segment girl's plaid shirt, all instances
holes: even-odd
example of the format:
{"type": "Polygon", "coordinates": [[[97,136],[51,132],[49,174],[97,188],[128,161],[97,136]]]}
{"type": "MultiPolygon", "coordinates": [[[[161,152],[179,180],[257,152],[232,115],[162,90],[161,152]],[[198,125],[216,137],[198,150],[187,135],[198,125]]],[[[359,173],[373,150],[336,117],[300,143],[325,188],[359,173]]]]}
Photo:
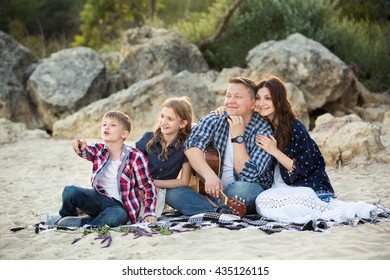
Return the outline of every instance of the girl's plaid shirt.
{"type": "MultiPolygon", "coordinates": [[[[118,186],[123,204],[129,215],[129,219],[131,223],[136,223],[137,221],[141,206],[140,190],[144,190],[145,204],[145,209],[144,216],[155,216],[156,201],[157,193],[153,180],[150,175],[147,158],[137,149],[124,144],[122,147],[122,152],[120,156],[121,163],[118,172],[118,186]]],[[[91,179],[92,187],[104,195],[109,196],[102,185],[99,185],[99,177],[102,175],[107,163],[110,158],[110,154],[105,144],[90,144],[79,156],[93,162],[93,167],[91,179]]]]}

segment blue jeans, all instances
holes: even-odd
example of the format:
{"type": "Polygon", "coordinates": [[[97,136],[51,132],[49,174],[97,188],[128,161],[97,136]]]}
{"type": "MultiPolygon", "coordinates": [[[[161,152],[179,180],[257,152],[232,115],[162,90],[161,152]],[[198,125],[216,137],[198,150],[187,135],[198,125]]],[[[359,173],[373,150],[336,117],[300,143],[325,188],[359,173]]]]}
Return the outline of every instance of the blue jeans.
{"type": "Polygon", "coordinates": [[[245,204],[247,208],[247,214],[256,214],[256,208],[255,201],[257,197],[261,192],[265,190],[260,184],[251,182],[240,181],[236,181],[236,182],[230,184],[226,187],[224,189],[224,193],[229,197],[234,197],[236,196],[244,200],[245,200],[245,204]]]}
{"type": "Polygon", "coordinates": [[[112,227],[116,227],[127,223],[129,217],[125,208],[121,202],[101,194],[94,189],[88,189],[75,186],[66,186],[63,191],[62,196],[62,207],[59,212],[62,217],[69,216],[78,216],[76,207],[92,218],[83,220],[83,224],[86,224],[98,227],[106,225],[112,227]]]}
{"type": "MultiPolygon", "coordinates": [[[[201,213],[208,212],[216,212],[217,207],[213,206],[206,197],[190,188],[191,187],[180,187],[176,188],[166,188],[166,203],[180,212],[185,215],[189,216],[201,213]]],[[[221,201],[217,201],[217,205],[221,205],[222,203],[221,201]]]]}
{"type": "MultiPolygon", "coordinates": [[[[180,187],[178,188],[167,188],[166,195],[166,203],[180,212],[185,215],[193,215],[206,212],[216,212],[217,207],[221,207],[224,205],[221,200],[208,196],[217,206],[212,205],[206,197],[188,187],[180,187]]],[[[225,187],[224,192],[228,197],[238,197],[244,199],[247,209],[247,214],[256,214],[255,199],[264,189],[257,183],[250,183],[242,181],[237,181],[225,187]]]]}

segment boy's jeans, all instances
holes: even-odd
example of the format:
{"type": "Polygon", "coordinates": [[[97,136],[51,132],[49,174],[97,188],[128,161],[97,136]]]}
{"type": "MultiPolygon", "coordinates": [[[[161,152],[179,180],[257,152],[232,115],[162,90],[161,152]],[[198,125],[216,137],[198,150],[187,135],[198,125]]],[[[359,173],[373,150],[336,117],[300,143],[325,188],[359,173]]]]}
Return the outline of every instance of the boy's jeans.
{"type": "Polygon", "coordinates": [[[73,186],[66,186],[63,191],[62,196],[62,207],[59,212],[62,217],[69,216],[78,216],[76,207],[92,218],[88,219],[83,223],[93,226],[102,226],[107,225],[111,227],[116,227],[127,223],[128,219],[128,214],[122,203],[116,200],[101,194],[94,189],[90,189],[73,186]]]}

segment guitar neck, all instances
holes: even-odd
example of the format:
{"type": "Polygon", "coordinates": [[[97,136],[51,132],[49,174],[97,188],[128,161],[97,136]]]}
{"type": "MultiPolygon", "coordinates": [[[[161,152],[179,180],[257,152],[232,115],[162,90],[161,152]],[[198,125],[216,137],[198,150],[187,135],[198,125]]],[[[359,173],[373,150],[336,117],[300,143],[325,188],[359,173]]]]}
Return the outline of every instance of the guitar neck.
{"type": "Polygon", "coordinates": [[[219,196],[220,200],[222,200],[224,204],[227,204],[228,202],[228,197],[224,194],[222,190],[219,192],[219,196]]]}

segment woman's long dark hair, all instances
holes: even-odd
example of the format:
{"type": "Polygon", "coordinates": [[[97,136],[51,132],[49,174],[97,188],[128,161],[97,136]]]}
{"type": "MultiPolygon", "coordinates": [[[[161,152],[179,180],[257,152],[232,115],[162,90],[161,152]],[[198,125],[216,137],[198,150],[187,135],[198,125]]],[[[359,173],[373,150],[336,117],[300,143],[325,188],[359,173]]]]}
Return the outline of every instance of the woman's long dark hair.
{"type": "Polygon", "coordinates": [[[277,141],[277,145],[279,150],[284,151],[288,146],[291,140],[292,132],[293,121],[297,116],[295,112],[292,107],[292,104],[287,95],[287,91],[284,83],[282,79],[276,76],[270,76],[269,78],[260,81],[257,86],[257,91],[262,88],[266,88],[270,91],[271,97],[275,110],[274,116],[272,120],[267,119],[271,125],[274,132],[274,136],[277,141]]]}
{"type": "MultiPolygon", "coordinates": [[[[179,118],[181,120],[187,120],[187,125],[178,131],[178,137],[179,148],[183,147],[188,134],[190,133],[192,126],[193,113],[192,106],[190,99],[185,96],[180,97],[171,97],[166,100],[161,106],[161,108],[167,107],[172,108],[175,113],[179,118]]],[[[152,153],[151,148],[155,141],[158,136],[162,145],[162,153],[157,156],[161,157],[160,156],[164,155],[167,160],[168,155],[168,151],[167,146],[162,134],[159,122],[157,123],[154,130],[154,134],[151,140],[147,143],[146,147],[147,153],[152,153]]]]}

